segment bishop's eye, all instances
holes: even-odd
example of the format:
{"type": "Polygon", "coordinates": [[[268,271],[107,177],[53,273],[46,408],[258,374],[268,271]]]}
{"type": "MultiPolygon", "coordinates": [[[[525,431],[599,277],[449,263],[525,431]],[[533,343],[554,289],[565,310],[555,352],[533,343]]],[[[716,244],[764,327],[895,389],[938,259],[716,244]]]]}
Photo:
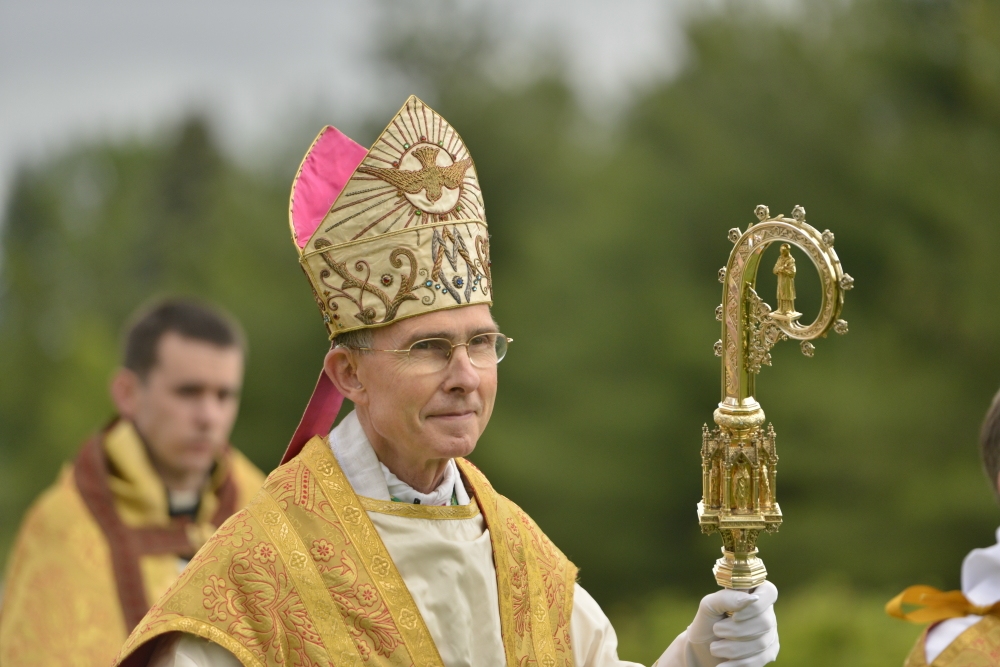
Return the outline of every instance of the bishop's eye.
{"type": "Polygon", "coordinates": [[[415,342],[410,348],[411,353],[441,355],[448,356],[451,352],[452,346],[450,341],[438,338],[426,339],[415,342]]]}
{"type": "Polygon", "coordinates": [[[469,344],[470,348],[476,347],[487,348],[493,347],[493,342],[494,334],[481,334],[476,336],[475,336],[469,340],[469,344]]]}

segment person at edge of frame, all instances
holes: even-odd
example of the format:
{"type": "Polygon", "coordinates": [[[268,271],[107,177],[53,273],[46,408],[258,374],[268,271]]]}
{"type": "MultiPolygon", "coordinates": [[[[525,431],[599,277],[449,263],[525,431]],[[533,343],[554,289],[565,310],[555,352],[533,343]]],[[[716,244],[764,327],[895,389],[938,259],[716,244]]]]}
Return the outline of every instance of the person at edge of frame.
{"type": "MultiPolygon", "coordinates": [[[[293,183],[290,206],[291,234],[332,342],[312,398],[281,463],[246,509],[232,517],[204,546],[175,587],[157,603],[126,642],[115,664],[132,667],[276,667],[280,665],[391,665],[429,667],[498,667],[508,665],[603,667],[632,665],[618,658],[615,630],[595,600],[577,582],[577,569],[520,508],[493,488],[486,476],[467,459],[490,420],[496,394],[498,365],[513,341],[500,330],[491,313],[494,295],[485,212],[477,172],[463,140],[441,116],[412,95],[369,151],[327,126],[312,144],[293,183]],[[356,408],[330,431],[345,396],[356,408]]],[[[753,592],[721,590],[704,597],[692,622],[657,661],[657,667],[758,667],[774,660],[779,646],[773,605],[778,591],[766,581],[753,592]]]]}
{"type": "MultiPolygon", "coordinates": [[[[886,611],[892,616],[916,623],[932,623],[918,638],[903,667],[977,667],[1000,664],[1000,528],[996,533],[998,543],[990,547],[974,549],[964,558],[961,569],[961,590],[943,592],[928,586],[911,586],[886,604],[886,611]]],[[[982,464],[995,496],[1000,502],[1000,391],[995,396],[982,424],[979,441],[982,464]]]]}
{"type": "Polygon", "coordinates": [[[263,474],[227,441],[238,412],[244,365],[245,339],[238,322],[214,308],[191,300],[169,298],[137,312],[125,333],[122,365],[113,375],[109,391],[118,416],[84,443],[73,463],[65,464],[56,481],[30,507],[19,530],[9,560],[0,618],[0,663],[5,667],[107,665],[149,608],[176,580],[189,560],[227,518],[246,504],[263,484],[263,474]]]}

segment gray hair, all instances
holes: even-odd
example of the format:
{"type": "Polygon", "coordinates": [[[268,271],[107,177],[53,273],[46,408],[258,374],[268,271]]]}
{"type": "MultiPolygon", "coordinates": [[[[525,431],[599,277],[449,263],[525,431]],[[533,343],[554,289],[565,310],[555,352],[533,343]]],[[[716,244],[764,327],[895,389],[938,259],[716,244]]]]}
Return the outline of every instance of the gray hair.
{"type": "Polygon", "coordinates": [[[360,328],[337,335],[333,340],[334,345],[354,350],[362,348],[371,348],[374,344],[374,331],[369,328],[360,328]]]}

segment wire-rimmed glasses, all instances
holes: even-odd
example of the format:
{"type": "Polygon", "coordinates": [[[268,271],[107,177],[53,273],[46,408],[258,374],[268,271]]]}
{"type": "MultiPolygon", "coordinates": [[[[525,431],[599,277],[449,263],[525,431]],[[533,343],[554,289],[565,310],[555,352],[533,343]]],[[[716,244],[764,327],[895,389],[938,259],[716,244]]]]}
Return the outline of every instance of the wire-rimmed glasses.
{"type": "Polygon", "coordinates": [[[429,338],[416,341],[406,349],[355,348],[361,351],[378,352],[387,352],[407,355],[409,361],[418,371],[431,373],[443,370],[447,367],[456,347],[466,347],[471,365],[481,369],[488,369],[494,367],[505,357],[509,344],[514,340],[501,333],[481,333],[472,336],[466,343],[455,343],[445,338],[429,338]]]}

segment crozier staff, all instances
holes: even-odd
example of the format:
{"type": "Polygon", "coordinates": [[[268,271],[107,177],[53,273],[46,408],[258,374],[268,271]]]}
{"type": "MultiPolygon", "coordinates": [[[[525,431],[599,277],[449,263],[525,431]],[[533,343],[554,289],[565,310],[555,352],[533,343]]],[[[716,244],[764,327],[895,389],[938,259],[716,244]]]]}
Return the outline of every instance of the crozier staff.
{"type": "MultiPolygon", "coordinates": [[[[116,664],[168,666],[387,665],[438,667],[521,665],[603,667],[631,664],[618,660],[616,634],[599,606],[577,582],[577,570],[522,510],[495,490],[481,472],[466,460],[489,422],[497,389],[497,367],[512,341],[500,331],[490,313],[493,297],[488,231],[476,169],[462,140],[445,120],[412,96],[368,152],[332,127],[323,130],[310,148],[293,183],[290,210],[292,235],[333,343],[314,394],[282,463],[247,509],[229,520],[191,562],[179,583],[157,603],[126,643],[116,664]],[[344,395],[353,401],[356,410],[329,431],[344,395]]],[[[778,652],[773,585],[765,583],[753,593],[725,590],[705,596],[690,627],[674,641],[656,664],[660,667],[756,667],[772,661],[778,652]]]]}
{"type": "Polygon", "coordinates": [[[244,342],[238,324],[209,306],[186,300],[166,300],[137,313],[125,335],[122,365],[116,372],[109,389],[118,414],[111,424],[86,442],[72,464],[67,464],[54,484],[28,509],[9,559],[0,624],[0,664],[11,667],[106,665],[113,659],[124,640],[214,530],[259,491],[264,475],[227,442],[238,411],[244,364],[244,342]]]}

